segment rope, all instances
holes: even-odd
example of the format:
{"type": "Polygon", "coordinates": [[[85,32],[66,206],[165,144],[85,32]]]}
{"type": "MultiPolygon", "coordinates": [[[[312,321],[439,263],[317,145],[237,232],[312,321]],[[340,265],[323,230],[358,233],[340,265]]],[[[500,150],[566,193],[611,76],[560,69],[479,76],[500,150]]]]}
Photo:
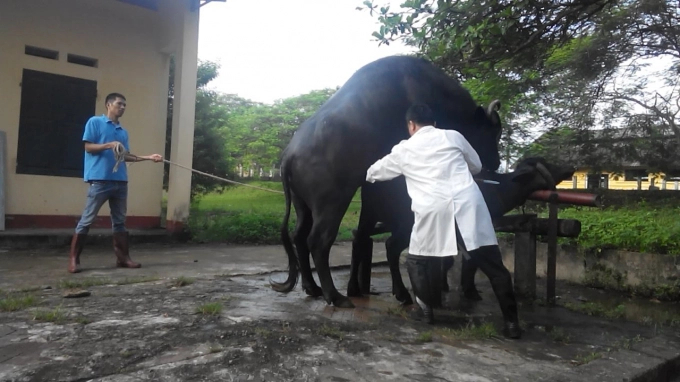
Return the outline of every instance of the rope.
{"type": "MultiPolygon", "coordinates": [[[[220,177],[194,169],[163,158],[163,162],[172,165],[194,172],[198,174],[229,183],[260,190],[280,194],[285,194],[284,192],[251,185],[227,179],[227,178],[220,177]]],[[[120,164],[125,162],[125,156],[128,155],[136,159],[145,160],[127,151],[122,144],[118,143],[114,148],[113,151],[116,162],[113,169],[114,174],[116,172],[120,164]]],[[[497,185],[499,182],[491,180],[474,179],[479,182],[493,184],[497,185]]],[[[352,203],[362,201],[355,200],[351,200],[352,203]]]]}
{"type": "MultiPolygon", "coordinates": [[[[274,193],[280,194],[284,194],[284,192],[251,185],[227,179],[203,172],[171,161],[163,158],[163,162],[197,173],[201,175],[213,178],[225,182],[243,186],[274,193]]],[[[113,172],[117,172],[118,165],[125,162],[125,156],[128,155],[139,160],[145,160],[127,151],[123,145],[119,143],[114,147],[113,151],[116,162],[114,166],[113,172]]]]}

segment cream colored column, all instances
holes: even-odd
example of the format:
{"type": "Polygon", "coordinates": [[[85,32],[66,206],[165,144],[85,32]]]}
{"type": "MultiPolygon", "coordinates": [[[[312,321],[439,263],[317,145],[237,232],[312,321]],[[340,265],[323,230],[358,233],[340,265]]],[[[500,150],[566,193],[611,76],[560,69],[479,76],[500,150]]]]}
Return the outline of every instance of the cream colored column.
{"type": "MultiPolygon", "coordinates": [[[[175,68],[171,155],[170,160],[188,167],[192,167],[197,72],[198,35],[199,29],[199,10],[190,11],[187,7],[182,19],[181,32],[175,57],[175,68]]],[[[191,184],[191,171],[171,165],[169,175],[167,214],[167,230],[175,232],[180,231],[189,215],[191,184]]]]}

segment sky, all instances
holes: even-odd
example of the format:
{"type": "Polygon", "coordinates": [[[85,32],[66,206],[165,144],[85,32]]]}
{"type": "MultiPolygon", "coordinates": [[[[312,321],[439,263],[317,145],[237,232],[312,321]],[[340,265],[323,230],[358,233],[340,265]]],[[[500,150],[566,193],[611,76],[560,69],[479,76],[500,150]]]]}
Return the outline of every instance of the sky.
{"type": "Polygon", "coordinates": [[[198,54],[199,59],[215,61],[221,64],[219,75],[210,85],[212,89],[265,103],[306,93],[314,90],[342,86],[351,75],[362,66],[379,58],[391,55],[408,53],[414,50],[399,43],[379,46],[371,34],[379,29],[377,18],[369,15],[368,11],[359,11],[354,8],[363,4],[360,0],[227,0],[227,2],[213,2],[201,7],[198,54]]]}

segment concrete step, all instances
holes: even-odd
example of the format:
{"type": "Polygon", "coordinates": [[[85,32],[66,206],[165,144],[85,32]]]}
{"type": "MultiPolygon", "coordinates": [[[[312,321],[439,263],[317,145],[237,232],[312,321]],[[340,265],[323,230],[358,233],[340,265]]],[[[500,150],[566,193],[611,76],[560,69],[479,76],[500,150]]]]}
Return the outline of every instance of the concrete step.
{"type": "MultiPolygon", "coordinates": [[[[0,232],[0,248],[10,250],[27,249],[50,248],[65,248],[69,246],[74,233],[73,229],[13,229],[0,232]]],[[[160,228],[158,229],[134,230],[129,230],[130,238],[130,242],[134,244],[139,243],[165,243],[177,241],[178,237],[169,234],[165,229],[160,228]]],[[[87,246],[112,246],[112,231],[109,229],[91,229],[86,242],[87,246]]]]}

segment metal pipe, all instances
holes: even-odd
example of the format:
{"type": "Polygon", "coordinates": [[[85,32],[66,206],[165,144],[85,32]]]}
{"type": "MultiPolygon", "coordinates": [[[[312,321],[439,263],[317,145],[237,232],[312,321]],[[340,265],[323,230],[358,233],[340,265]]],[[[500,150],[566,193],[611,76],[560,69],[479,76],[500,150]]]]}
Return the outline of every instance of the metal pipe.
{"type": "Polygon", "coordinates": [[[558,203],[586,206],[597,207],[601,206],[601,196],[596,194],[561,191],[539,190],[531,194],[528,199],[532,200],[549,202],[551,195],[556,194],[556,202],[558,203]]]}

